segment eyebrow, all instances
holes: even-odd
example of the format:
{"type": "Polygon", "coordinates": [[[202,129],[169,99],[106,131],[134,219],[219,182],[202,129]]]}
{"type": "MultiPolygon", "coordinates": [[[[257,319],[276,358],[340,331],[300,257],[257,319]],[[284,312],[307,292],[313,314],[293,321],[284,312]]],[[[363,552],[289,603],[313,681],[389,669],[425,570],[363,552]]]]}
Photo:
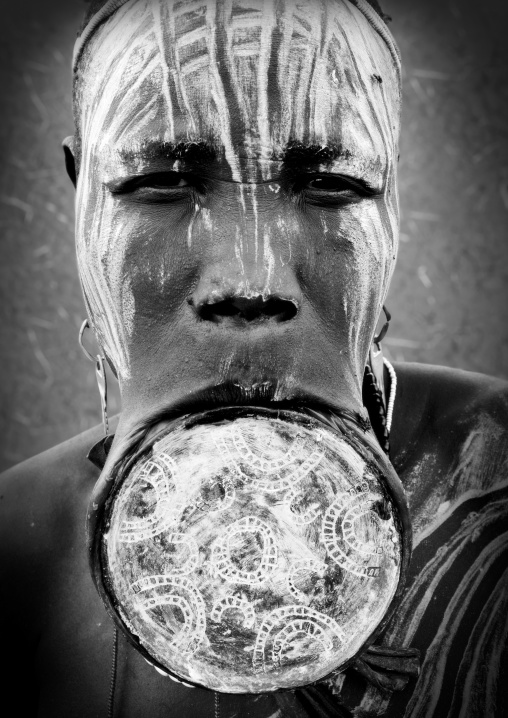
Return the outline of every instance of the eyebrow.
{"type": "Polygon", "coordinates": [[[133,149],[120,149],[119,154],[121,158],[125,163],[129,163],[139,161],[172,161],[183,160],[195,164],[206,164],[211,162],[217,158],[217,148],[212,144],[205,141],[193,141],[176,143],[157,141],[145,141],[139,148],[133,149]]]}
{"type": "Polygon", "coordinates": [[[328,164],[337,159],[350,159],[352,155],[351,151],[342,147],[342,145],[334,143],[325,146],[314,144],[306,144],[296,141],[290,141],[282,154],[274,159],[281,159],[287,165],[309,165],[328,164]]]}
{"type": "MultiPolygon", "coordinates": [[[[175,143],[158,140],[146,140],[136,147],[126,147],[118,149],[118,155],[123,163],[133,166],[147,164],[184,162],[191,171],[193,164],[196,168],[209,166],[219,159],[224,156],[224,148],[221,144],[203,140],[183,141],[175,143]]],[[[307,144],[294,140],[290,140],[282,151],[273,150],[270,159],[275,162],[279,162],[289,170],[299,170],[303,168],[310,168],[321,165],[330,165],[336,160],[350,161],[354,154],[339,143],[328,143],[327,145],[307,144]]]]}

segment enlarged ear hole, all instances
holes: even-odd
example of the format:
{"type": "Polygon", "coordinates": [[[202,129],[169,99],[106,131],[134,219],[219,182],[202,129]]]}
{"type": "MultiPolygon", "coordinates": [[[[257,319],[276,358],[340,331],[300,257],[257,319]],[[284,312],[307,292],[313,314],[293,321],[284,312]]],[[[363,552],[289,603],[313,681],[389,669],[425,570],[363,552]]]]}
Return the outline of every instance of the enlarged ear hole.
{"type": "Polygon", "coordinates": [[[74,138],[71,136],[64,140],[62,144],[64,152],[66,170],[69,177],[75,188],[76,187],[77,177],[75,160],[73,152],[74,144],[74,138]]]}
{"type": "MultiPolygon", "coordinates": [[[[391,314],[384,304],[382,308],[386,320],[381,328],[379,332],[373,339],[374,344],[379,344],[384,338],[388,330],[391,319],[391,314]]],[[[380,320],[378,319],[378,325],[380,320]]]]}
{"type": "Polygon", "coordinates": [[[108,354],[104,351],[103,353],[106,358],[108,365],[116,380],[118,380],[118,374],[116,369],[111,359],[108,354]]]}

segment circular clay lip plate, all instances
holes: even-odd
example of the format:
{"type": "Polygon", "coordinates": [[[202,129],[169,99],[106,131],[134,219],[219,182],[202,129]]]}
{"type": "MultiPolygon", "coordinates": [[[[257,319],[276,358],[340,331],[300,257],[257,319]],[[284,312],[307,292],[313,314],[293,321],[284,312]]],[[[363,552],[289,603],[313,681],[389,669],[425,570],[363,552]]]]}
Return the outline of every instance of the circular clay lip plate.
{"type": "Polygon", "coordinates": [[[397,509],[386,488],[384,472],[373,452],[356,450],[354,441],[316,420],[295,412],[245,411],[234,410],[195,421],[180,421],[138,457],[116,484],[106,512],[101,548],[103,586],[124,629],[154,665],[189,683],[228,693],[254,693],[293,688],[317,681],[352,660],[384,618],[397,591],[402,567],[402,539],[397,509]]]}

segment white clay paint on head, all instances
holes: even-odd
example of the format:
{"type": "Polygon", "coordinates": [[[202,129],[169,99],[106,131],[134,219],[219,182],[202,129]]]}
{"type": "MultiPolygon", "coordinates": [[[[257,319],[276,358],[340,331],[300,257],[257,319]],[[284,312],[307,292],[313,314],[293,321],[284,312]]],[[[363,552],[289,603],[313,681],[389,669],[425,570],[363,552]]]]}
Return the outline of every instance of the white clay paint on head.
{"type": "MultiPolygon", "coordinates": [[[[385,299],[397,249],[398,217],[396,177],[400,100],[399,77],[387,46],[356,7],[345,0],[289,2],[281,0],[130,0],[107,20],[89,42],[82,57],[83,79],[80,87],[82,156],[77,192],[77,237],[79,270],[93,325],[122,382],[130,375],[130,346],[136,312],[131,276],[142,271],[153,277],[154,286],[166,287],[173,281],[171,261],[154,257],[153,264],[133,267],[128,257],[132,241],[150,243],[150,227],[141,228],[133,211],[127,213],[105,184],[132,171],[143,172],[143,166],[131,158],[147,141],[172,143],[207,140],[222,151],[230,182],[248,185],[238,193],[236,242],[231,256],[238,264],[238,282],[232,293],[268,296],[278,289],[278,276],[292,254],[294,218],[281,210],[276,220],[267,221],[258,210],[261,190],[277,198],[272,188],[279,178],[282,156],[289,142],[296,140],[305,145],[340,145],[343,153],[325,166],[325,170],[362,178],[377,189],[385,188],[383,200],[366,199],[341,208],[336,230],[329,209],[322,211],[324,241],[346,241],[351,281],[341,288],[342,305],[348,307],[349,333],[346,348],[356,375],[362,375],[365,356],[373,331],[372,315],[377,316],[385,299]],[[287,255],[277,249],[273,232],[286,232],[287,255]],[[257,264],[256,281],[244,271],[248,262],[257,264]]],[[[217,231],[217,216],[212,220],[198,204],[185,221],[185,252],[195,252],[201,239],[217,231]]],[[[314,260],[312,246],[308,251],[310,264],[314,260]]]]}

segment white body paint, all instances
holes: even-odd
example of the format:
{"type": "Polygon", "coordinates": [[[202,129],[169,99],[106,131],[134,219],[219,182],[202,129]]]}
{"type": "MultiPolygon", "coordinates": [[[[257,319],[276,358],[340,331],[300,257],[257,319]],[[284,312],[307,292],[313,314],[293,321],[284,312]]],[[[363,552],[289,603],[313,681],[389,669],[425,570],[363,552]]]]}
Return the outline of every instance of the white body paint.
{"type": "MultiPolygon", "coordinates": [[[[272,188],[281,164],[278,158],[292,139],[319,145],[340,142],[346,153],[325,169],[351,176],[360,176],[377,187],[385,187],[385,201],[365,200],[341,209],[340,230],[332,228],[329,211],[322,211],[326,241],[345,242],[350,248],[351,287],[346,287],[350,316],[354,316],[347,340],[354,381],[359,383],[373,327],[372,313],[377,315],[385,298],[397,248],[398,213],[396,179],[397,142],[399,122],[399,78],[390,51],[359,10],[346,0],[276,3],[269,0],[186,0],[130,0],[99,29],[86,47],[82,59],[81,104],[82,163],[78,181],[77,208],[78,264],[93,324],[123,383],[131,374],[131,342],[136,323],[136,299],[129,276],[133,269],[128,263],[132,240],[149,242],[134,211],[128,212],[103,183],[126,174],[125,152],[139,150],[146,141],[172,142],[210,140],[222,147],[232,182],[249,186],[239,194],[238,206],[227,209],[237,216],[236,239],[231,261],[238,264],[238,282],[228,290],[241,297],[269,296],[280,290],[281,272],[292,255],[292,232],[285,215],[280,218],[287,231],[289,258],[273,240],[274,221],[267,222],[259,213],[257,195],[265,181],[272,188]],[[277,58],[276,75],[269,74],[274,50],[277,58]],[[223,84],[227,69],[230,85],[223,84]]],[[[196,207],[186,221],[186,251],[195,253],[206,235],[211,239],[219,229],[202,208],[196,207]]],[[[158,275],[149,265],[135,268],[153,278],[155,293],[177,281],[167,262],[158,263],[158,275]]],[[[143,172],[142,162],[134,163],[128,171],[143,172]]]]}

